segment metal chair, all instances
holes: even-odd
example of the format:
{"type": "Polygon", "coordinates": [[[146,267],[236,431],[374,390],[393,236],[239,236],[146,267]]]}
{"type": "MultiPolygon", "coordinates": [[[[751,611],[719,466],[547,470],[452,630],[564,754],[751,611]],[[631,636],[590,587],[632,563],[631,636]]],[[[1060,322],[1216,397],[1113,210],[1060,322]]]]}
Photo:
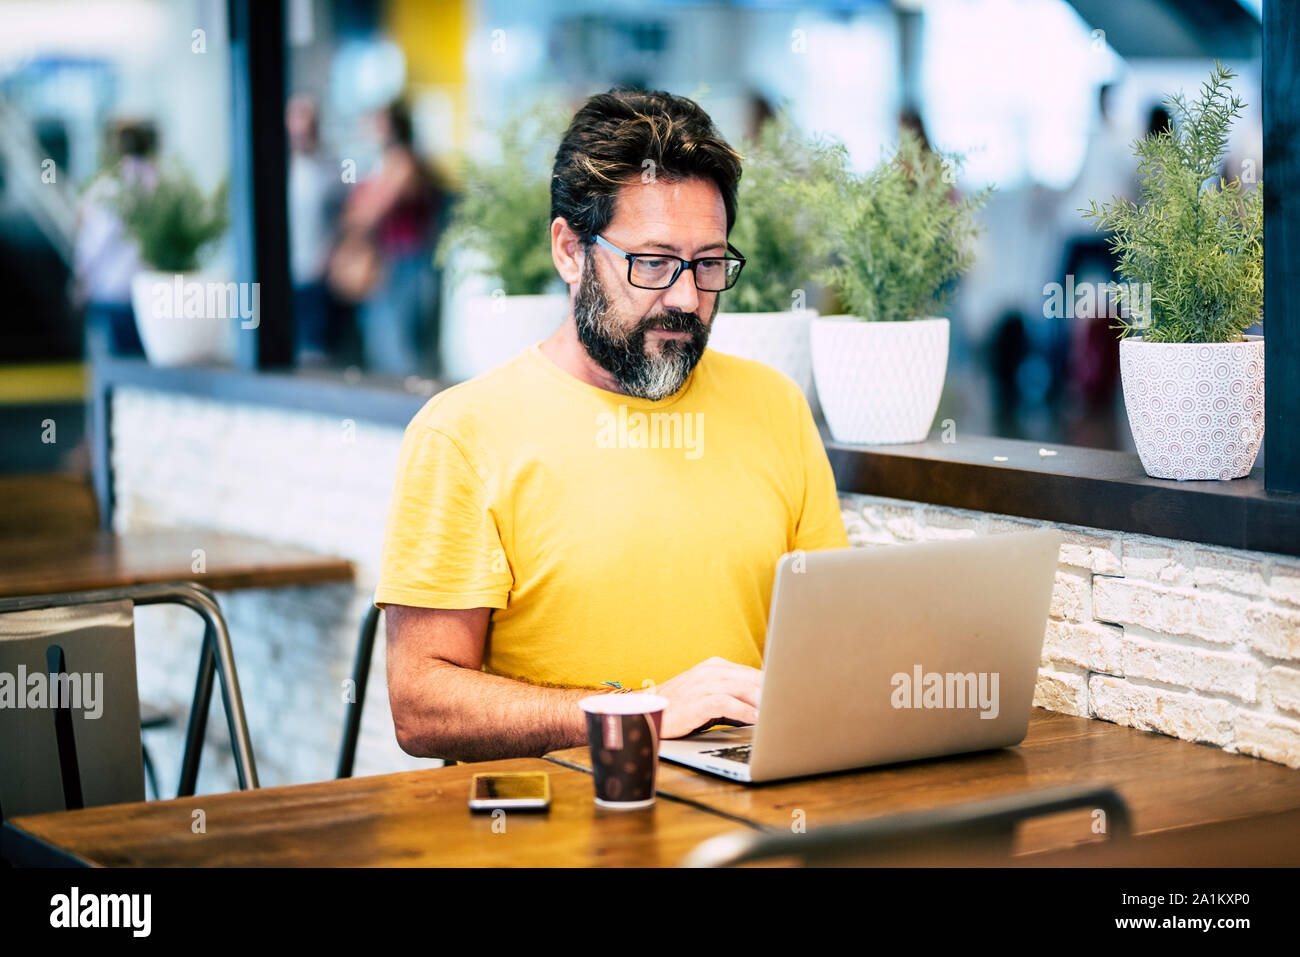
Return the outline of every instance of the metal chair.
{"type": "Polygon", "coordinates": [[[361,624],[358,643],[355,655],[352,674],[353,692],[352,700],[346,703],[342,738],[336,774],[336,778],[350,778],[352,775],[368,679],[371,668],[374,642],[381,611],[374,603],[373,593],[361,624]]]}
{"type": "Polygon", "coordinates": [[[928,865],[960,863],[963,857],[986,864],[999,858],[1009,858],[1016,827],[1027,819],[1082,808],[1102,809],[1106,814],[1109,840],[1128,837],[1132,833],[1127,805],[1112,788],[1087,786],[1043,790],[931,810],[887,816],[860,822],[816,828],[803,833],[782,834],[739,832],[714,837],[695,848],[681,863],[686,867],[725,867],[790,859],[805,866],[928,865]]]}
{"type": "Polygon", "coordinates": [[[177,796],[193,796],[215,676],[220,675],[223,700],[240,789],[257,788],[258,780],[227,627],[214,595],[204,586],[182,582],[0,600],[0,674],[41,673],[69,688],[74,674],[102,674],[104,709],[95,719],[70,707],[26,709],[0,708],[0,738],[5,741],[5,760],[0,763],[0,820],[17,815],[145,799],[139,700],[136,677],[133,606],[176,603],[191,608],[204,619],[205,629],[177,796]]]}

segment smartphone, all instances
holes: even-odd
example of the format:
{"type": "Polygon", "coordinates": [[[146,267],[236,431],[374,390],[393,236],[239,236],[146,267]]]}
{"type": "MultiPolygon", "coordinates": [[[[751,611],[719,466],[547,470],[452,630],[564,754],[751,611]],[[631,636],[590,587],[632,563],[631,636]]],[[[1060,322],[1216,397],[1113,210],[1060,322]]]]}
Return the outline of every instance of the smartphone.
{"type": "Polygon", "coordinates": [[[549,808],[551,795],[548,774],[544,772],[507,772],[503,773],[478,773],[474,775],[471,784],[469,806],[472,811],[513,810],[543,811],[549,808]]]}

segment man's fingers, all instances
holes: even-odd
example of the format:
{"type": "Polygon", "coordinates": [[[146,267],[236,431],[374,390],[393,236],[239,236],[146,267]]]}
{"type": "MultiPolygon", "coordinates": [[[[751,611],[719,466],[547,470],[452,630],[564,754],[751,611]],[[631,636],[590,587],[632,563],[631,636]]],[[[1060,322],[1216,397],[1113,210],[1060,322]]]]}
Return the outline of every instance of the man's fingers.
{"type": "Polygon", "coordinates": [[[658,690],[672,702],[666,718],[665,737],[683,736],[704,724],[722,722],[742,724],[756,724],[761,694],[762,670],[713,656],[672,679],[658,690]]]}
{"type": "Polygon", "coordinates": [[[757,719],[757,708],[751,703],[729,694],[714,694],[706,697],[700,704],[700,713],[732,720],[745,724],[754,724],[757,719]]]}
{"type": "Polygon", "coordinates": [[[734,673],[720,676],[716,681],[710,683],[710,691],[717,693],[724,693],[748,703],[753,706],[758,707],[761,691],[761,672],[755,671],[754,674],[734,673]]]}
{"type": "Polygon", "coordinates": [[[691,701],[689,705],[665,714],[665,738],[681,737],[708,725],[719,723],[752,724],[756,723],[758,711],[754,706],[729,694],[715,693],[704,695],[691,701]]]}

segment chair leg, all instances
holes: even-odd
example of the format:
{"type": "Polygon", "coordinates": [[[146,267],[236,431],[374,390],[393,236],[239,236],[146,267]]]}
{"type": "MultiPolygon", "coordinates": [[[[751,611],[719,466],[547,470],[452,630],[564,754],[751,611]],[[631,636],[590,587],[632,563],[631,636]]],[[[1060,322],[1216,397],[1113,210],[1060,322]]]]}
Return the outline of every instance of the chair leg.
{"type": "Polygon", "coordinates": [[[344,727],[336,775],[337,778],[350,778],[352,774],[368,679],[371,668],[373,649],[379,619],[380,609],[373,604],[373,595],[361,625],[352,673],[353,689],[353,700],[346,703],[344,727]]]}
{"type": "Polygon", "coordinates": [[[159,799],[162,797],[158,782],[155,769],[146,745],[142,744],[142,758],[146,780],[153,793],[155,799],[159,799]]]}
{"type": "Polygon", "coordinates": [[[215,664],[209,625],[205,625],[205,632],[200,651],[200,659],[188,725],[177,797],[194,796],[214,682],[215,664]]]}
{"type": "Polygon", "coordinates": [[[215,598],[210,591],[199,586],[191,586],[200,600],[191,606],[203,615],[208,624],[204,639],[213,649],[217,672],[222,684],[222,699],[235,760],[240,789],[258,788],[258,782],[254,758],[234,662],[233,650],[228,631],[215,598]]]}
{"type": "Polygon", "coordinates": [[[206,624],[196,689],[195,704],[191,714],[182,787],[188,786],[193,793],[211,689],[214,669],[221,681],[223,702],[240,789],[258,788],[258,779],[233,657],[229,634],[215,596],[205,587],[192,582],[180,582],[157,586],[140,586],[131,590],[131,596],[137,604],[175,603],[184,605],[199,614],[206,624]]]}

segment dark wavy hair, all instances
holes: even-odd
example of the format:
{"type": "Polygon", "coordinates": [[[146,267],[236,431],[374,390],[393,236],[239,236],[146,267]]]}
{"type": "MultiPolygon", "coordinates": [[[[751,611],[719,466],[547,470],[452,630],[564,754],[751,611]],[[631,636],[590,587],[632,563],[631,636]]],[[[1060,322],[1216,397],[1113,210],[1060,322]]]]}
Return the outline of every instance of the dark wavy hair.
{"type": "Polygon", "coordinates": [[[654,175],[670,182],[696,178],[711,179],[720,190],[725,207],[728,234],[735,222],[737,189],[741,174],[741,157],[723,138],[708,115],[695,101],[661,91],[619,88],[589,97],[574,116],[557,150],[551,180],[551,218],[563,217],[588,245],[613,219],[616,194],[624,184],[643,174],[645,160],[654,161],[654,175]]]}

